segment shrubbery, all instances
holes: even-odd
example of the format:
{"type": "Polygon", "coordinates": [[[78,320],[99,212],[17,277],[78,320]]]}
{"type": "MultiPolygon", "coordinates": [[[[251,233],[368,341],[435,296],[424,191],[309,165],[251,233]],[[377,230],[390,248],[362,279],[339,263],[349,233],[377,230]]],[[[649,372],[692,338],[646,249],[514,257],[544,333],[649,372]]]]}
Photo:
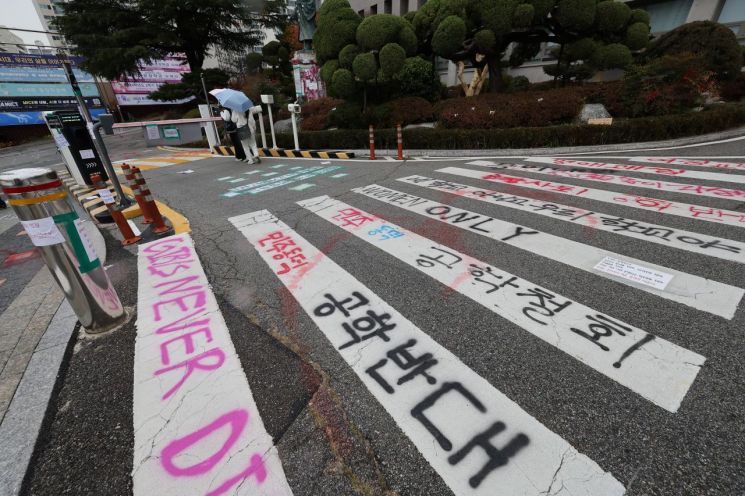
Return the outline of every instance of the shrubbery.
{"type": "Polygon", "coordinates": [[[572,88],[564,88],[540,92],[518,93],[506,95],[502,94],[487,94],[471,97],[444,101],[438,108],[439,121],[442,127],[472,129],[507,128],[523,126],[544,126],[571,121],[578,114],[583,102],[583,96],[572,88]]]}
{"type": "Polygon", "coordinates": [[[623,79],[624,89],[623,100],[629,116],[663,115],[681,112],[703,103],[705,94],[712,94],[717,91],[713,79],[713,74],[706,69],[706,65],[701,57],[689,53],[672,56],[664,56],[643,66],[635,66],[628,70],[623,79]]]}
{"type": "MultiPolygon", "coordinates": [[[[745,104],[724,104],[705,111],[657,117],[648,117],[624,120],[616,120],[612,126],[570,125],[551,126],[538,128],[488,129],[408,129],[403,132],[405,149],[497,149],[597,145],[662,140],[719,131],[745,124],[745,104]]],[[[367,129],[341,129],[333,131],[305,132],[301,137],[303,147],[314,149],[365,149],[369,146],[367,129]]],[[[383,130],[376,130],[376,143],[379,148],[393,150],[396,146],[396,133],[394,129],[383,130]]],[[[291,134],[278,135],[278,145],[289,148],[294,147],[291,134]]]]}
{"type": "Polygon", "coordinates": [[[308,102],[302,106],[301,114],[302,118],[301,125],[301,130],[306,131],[316,131],[326,129],[329,125],[329,115],[332,110],[344,104],[343,100],[331,98],[322,98],[317,100],[313,100],[308,102]]]}
{"type": "Polygon", "coordinates": [[[742,50],[734,33],[724,25],[709,21],[696,21],[681,26],[662,35],[649,46],[645,55],[648,60],[666,56],[690,53],[698,55],[703,63],[701,67],[716,74],[718,78],[723,80],[732,79],[739,74],[743,63],[742,50]]]}
{"type": "Polygon", "coordinates": [[[739,73],[733,80],[722,82],[720,89],[720,96],[728,101],[738,101],[745,97],[745,74],[739,73]]]}
{"type": "Polygon", "coordinates": [[[393,126],[398,123],[405,125],[433,121],[434,113],[433,105],[425,99],[420,97],[404,97],[392,101],[388,104],[391,109],[390,120],[389,125],[393,126]]]}

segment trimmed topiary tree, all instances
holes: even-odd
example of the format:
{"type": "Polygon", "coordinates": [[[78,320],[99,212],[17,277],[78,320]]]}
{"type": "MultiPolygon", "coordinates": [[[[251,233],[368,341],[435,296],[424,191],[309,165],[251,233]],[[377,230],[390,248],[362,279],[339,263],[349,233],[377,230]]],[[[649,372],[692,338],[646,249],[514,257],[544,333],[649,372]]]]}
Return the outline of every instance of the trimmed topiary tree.
{"type": "Polygon", "coordinates": [[[552,42],[559,46],[555,53],[558,63],[548,67],[546,72],[564,79],[589,77],[599,68],[621,68],[628,64],[633,53],[645,49],[649,38],[649,18],[645,11],[632,10],[623,2],[615,0],[475,0],[430,0],[415,14],[413,23],[422,53],[431,57],[440,56],[459,64],[459,78],[466,94],[477,94],[487,77],[491,91],[499,91],[502,84],[502,65],[507,49],[511,48],[508,63],[515,68],[539,53],[541,42],[552,42]],[[476,69],[474,79],[468,84],[463,77],[466,61],[476,69]]]}
{"type": "Polygon", "coordinates": [[[404,65],[406,58],[406,52],[398,43],[387,43],[380,51],[379,55],[380,65],[383,75],[387,78],[392,78],[400,72],[404,65]]]}
{"type": "Polygon", "coordinates": [[[320,76],[330,84],[329,88],[334,95],[347,98],[353,97],[361,88],[364,96],[363,110],[366,109],[368,89],[391,81],[404,69],[406,58],[417,54],[418,41],[410,22],[401,17],[385,14],[370,16],[361,21],[358,17],[353,36],[343,29],[340,34],[335,31],[340,25],[351,26],[349,3],[345,0],[327,0],[321,8],[318,28],[313,40],[319,61],[325,62],[320,76]],[[353,78],[350,85],[349,74],[353,78]],[[342,70],[347,71],[337,75],[342,70]]]}
{"type": "Polygon", "coordinates": [[[319,18],[316,31],[313,38],[313,44],[318,62],[322,64],[329,60],[338,59],[339,53],[344,47],[355,42],[357,28],[362,21],[360,17],[351,7],[347,0],[325,0],[319,10],[319,18]]]}

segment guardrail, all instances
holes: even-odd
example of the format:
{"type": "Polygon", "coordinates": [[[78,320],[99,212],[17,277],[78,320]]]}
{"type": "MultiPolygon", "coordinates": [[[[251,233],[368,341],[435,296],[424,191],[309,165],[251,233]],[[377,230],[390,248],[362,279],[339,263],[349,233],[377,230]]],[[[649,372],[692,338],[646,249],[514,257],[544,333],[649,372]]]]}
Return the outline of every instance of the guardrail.
{"type": "Polygon", "coordinates": [[[115,123],[112,127],[116,129],[119,128],[144,127],[150,125],[163,125],[184,124],[206,122],[213,122],[222,121],[222,117],[215,117],[209,118],[198,118],[178,119],[155,121],[144,121],[124,123],[115,123]]]}

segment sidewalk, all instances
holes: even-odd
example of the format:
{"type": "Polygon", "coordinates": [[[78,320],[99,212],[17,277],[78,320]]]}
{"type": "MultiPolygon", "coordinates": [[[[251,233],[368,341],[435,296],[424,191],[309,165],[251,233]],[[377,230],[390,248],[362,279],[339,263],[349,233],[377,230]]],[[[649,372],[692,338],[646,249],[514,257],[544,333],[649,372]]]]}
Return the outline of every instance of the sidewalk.
{"type": "MultiPolygon", "coordinates": [[[[77,326],[77,318],[48,269],[42,262],[12,211],[3,209],[0,216],[0,287],[0,495],[14,495],[19,493],[30,462],[65,355],[69,352],[72,337],[77,326]]],[[[106,253],[103,239],[100,235],[94,236],[96,248],[102,256],[106,253]]]]}

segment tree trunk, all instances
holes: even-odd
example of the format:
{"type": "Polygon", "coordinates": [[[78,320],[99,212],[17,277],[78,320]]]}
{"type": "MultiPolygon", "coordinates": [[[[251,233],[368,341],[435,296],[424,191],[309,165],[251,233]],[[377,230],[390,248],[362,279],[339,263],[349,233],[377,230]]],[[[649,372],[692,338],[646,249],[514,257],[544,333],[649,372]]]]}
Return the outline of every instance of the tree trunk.
{"type": "Polygon", "coordinates": [[[202,67],[204,60],[204,55],[192,49],[186,49],[185,53],[191,72],[197,74],[202,71],[202,67]]]}
{"type": "Polygon", "coordinates": [[[501,92],[503,89],[502,73],[501,54],[497,54],[488,57],[487,60],[489,71],[489,92],[501,92]]]}

